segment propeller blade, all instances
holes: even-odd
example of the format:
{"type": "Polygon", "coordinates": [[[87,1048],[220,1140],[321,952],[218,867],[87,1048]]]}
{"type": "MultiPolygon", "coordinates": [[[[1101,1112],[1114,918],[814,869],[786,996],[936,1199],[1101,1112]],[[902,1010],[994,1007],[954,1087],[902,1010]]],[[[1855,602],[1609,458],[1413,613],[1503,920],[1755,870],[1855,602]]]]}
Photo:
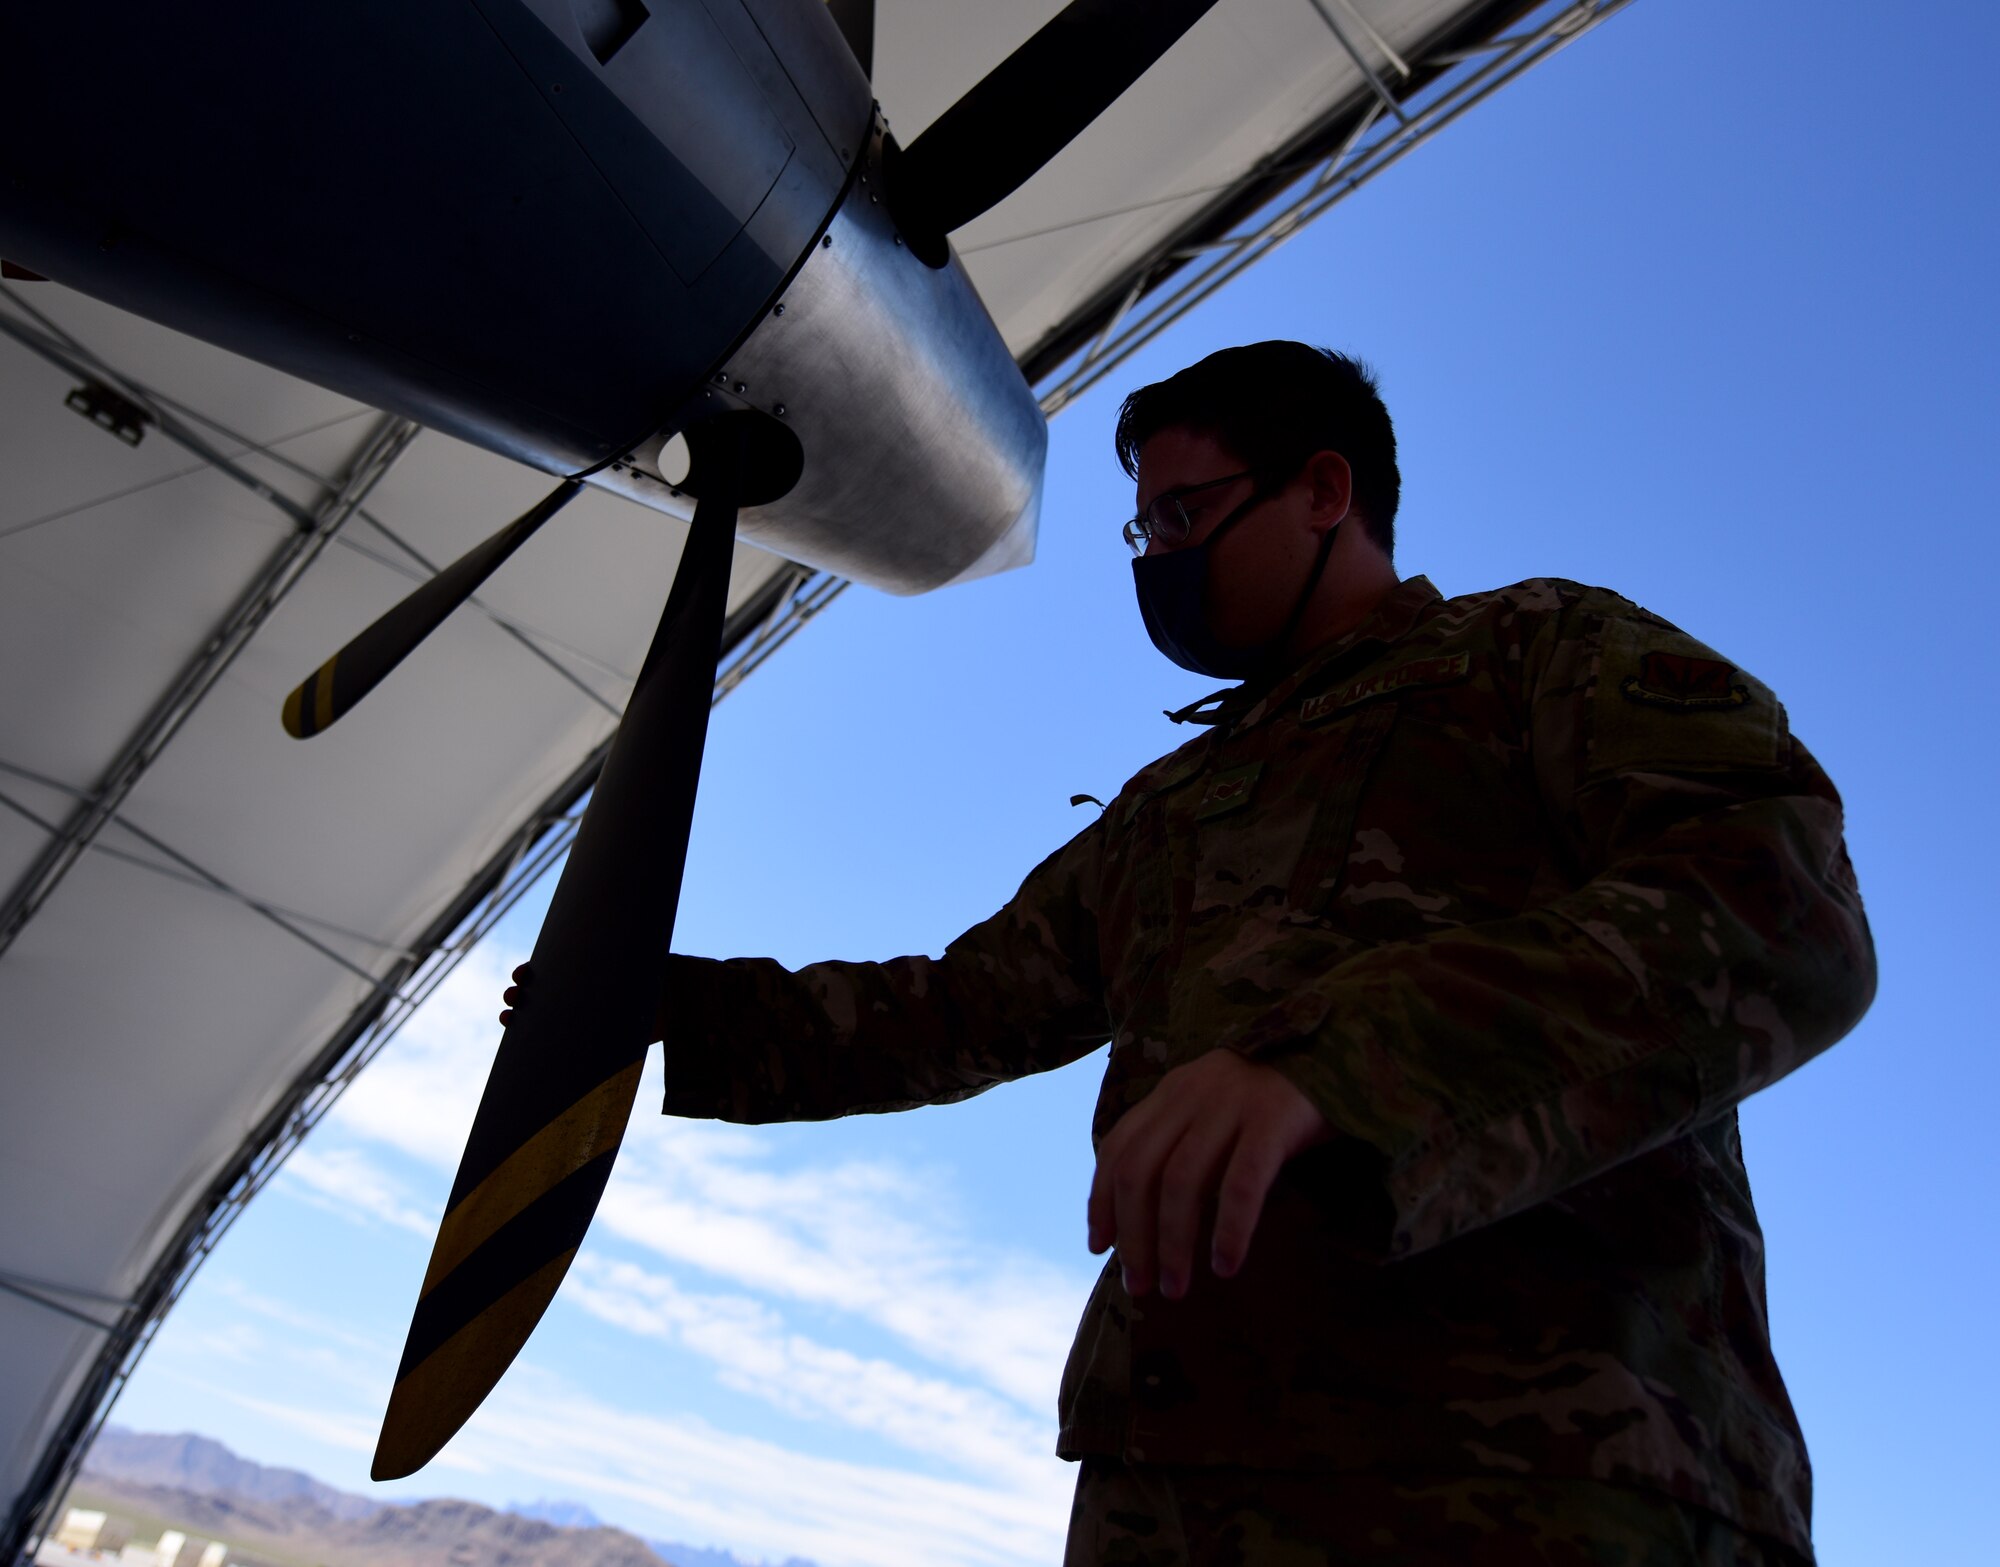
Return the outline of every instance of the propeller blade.
{"type": "Polygon", "coordinates": [[[888,198],[899,222],[920,236],[949,234],[994,206],[1025,182],[1103,112],[1212,7],[1216,0],[1074,0],[925,129],[896,161],[888,198]]]}
{"type": "Polygon", "coordinates": [[[370,1471],[376,1480],[399,1478],[421,1469],[468,1419],[516,1356],[554,1295],[591,1221],[627,1124],[658,1006],[663,960],[669,952],[714,685],[742,482],[742,437],[729,435],[713,474],[703,473],[697,510],[667,605],[534,946],[532,999],[517,1004],[500,1044],[439,1229],[370,1471]]]}
{"type": "Polygon", "coordinates": [[[583,488],[577,480],[566,480],[536,506],[471,550],[405,597],[356,636],[286,698],[283,709],[283,726],[294,738],[303,739],[323,731],[356,705],[496,570],[523,543],[583,488]]]}
{"type": "Polygon", "coordinates": [[[865,74],[872,77],[872,59],[875,15],[875,0],[827,0],[828,9],[865,74]]]}

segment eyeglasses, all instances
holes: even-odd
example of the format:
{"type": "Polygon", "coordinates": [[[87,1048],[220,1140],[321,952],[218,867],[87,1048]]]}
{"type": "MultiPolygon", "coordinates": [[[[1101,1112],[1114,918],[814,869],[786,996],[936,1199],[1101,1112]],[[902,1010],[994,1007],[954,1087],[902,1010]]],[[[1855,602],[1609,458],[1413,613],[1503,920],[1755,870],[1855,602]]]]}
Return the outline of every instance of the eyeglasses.
{"type": "Polygon", "coordinates": [[[1261,470],[1251,469],[1201,483],[1163,492],[1154,498],[1145,510],[1127,521],[1121,534],[1135,555],[1143,555],[1151,542],[1156,541],[1165,548],[1178,547],[1188,536],[1192,526],[1184,503],[1187,497],[1248,477],[1256,477],[1261,470]]]}

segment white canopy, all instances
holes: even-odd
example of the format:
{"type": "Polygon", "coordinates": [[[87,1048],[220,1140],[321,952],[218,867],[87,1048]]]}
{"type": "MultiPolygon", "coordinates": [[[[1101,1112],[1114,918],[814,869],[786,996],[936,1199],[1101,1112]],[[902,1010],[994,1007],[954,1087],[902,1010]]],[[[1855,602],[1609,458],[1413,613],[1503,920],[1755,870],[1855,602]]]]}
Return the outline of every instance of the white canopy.
{"type": "MultiPolygon", "coordinates": [[[[568,838],[560,820],[589,784],[661,608],[684,534],[680,523],[598,492],[582,496],[349,718],[304,746],[281,732],[279,707],[289,688],[413,583],[540,498],[547,478],[43,282],[9,281],[0,295],[0,461],[10,479],[0,513],[0,1476],[6,1548],[19,1548],[164,1310],[227,1220],[422,995],[568,838]],[[146,413],[136,446],[101,426],[127,417],[106,389],[146,413]]],[[[1024,188],[955,239],[1009,345],[1053,409],[1172,315],[1458,112],[1625,2],[1470,4],[1468,0],[1224,0],[1142,83],[1024,188]]],[[[962,0],[880,0],[876,92],[904,143],[1057,8],[1057,0],[1001,6],[962,0]]],[[[729,633],[742,671],[838,586],[747,546],[736,554],[729,633]]]]}

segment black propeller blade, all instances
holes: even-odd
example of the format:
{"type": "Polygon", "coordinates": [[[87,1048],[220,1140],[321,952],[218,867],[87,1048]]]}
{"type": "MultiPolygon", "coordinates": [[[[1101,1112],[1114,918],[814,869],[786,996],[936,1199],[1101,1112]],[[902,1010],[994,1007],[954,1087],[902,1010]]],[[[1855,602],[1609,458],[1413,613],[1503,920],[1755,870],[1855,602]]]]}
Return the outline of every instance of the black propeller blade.
{"type": "Polygon", "coordinates": [[[865,74],[872,78],[872,60],[874,29],[874,0],[827,0],[828,9],[865,74]]]}
{"type": "Polygon", "coordinates": [[[463,602],[546,521],[578,494],[583,485],[568,479],[539,504],[471,550],[408,595],[350,641],[286,698],[283,710],[284,727],[294,738],[305,739],[324,730],[358,703],[463,602]]]}
{"type": "Polygon", "coordinates": [[[735,412],[689,433],[697,457],[688,484],[700,500],[666,608],[555,892],[532,955],[532,995],[517,1003],[498,1050],[438,1233],[383,1424],[371,1472],[377,1481],[401,1477],[421,1468],[468,1419],[514,1358],[552,1299],[590,1222],[622,1140],[660,1000],[663,965],[672,937],[716,669],[739,505],[765,499],[745,471],[759,416],[735,412]]]}
{"type": "MultiPolygon", "coordinates": [[[[519,1351],[557,1291],[605,1188],[634,1101],[673,930],[719,649],[737,510],[781,495],[798,479],[804,451],[777,421],[738,411],[688,431],[696,462],[683,486],[699,498],[692,531],[669,601],[532,953],[533,987],[504,1033],[437,1237],[371,1468],[376,1480],[399,1478],[423,1466],[470,1417],[519,1351]]],[[[954,105],[888,169],[889,198],[917,253],[1009,195],[1115,100],[1214,4],[1214,0],[1076,0],[954,105]]],[[[566,498],[561,491],[378,621],[287,702],[287,725],[296,735],[322,728],[385,674],[566,498]],[[341,666],[363,665],[363,644],[370,659],[351,695],[341,666]]],[[[872,0],[832,0],[835,19],[865,67],[872,54],[872,0]]]]}
{"type": "Polygon", "coordinates": [[[1024,183],[1117,99],[1214,5],[1216,0],[1075,0],[949,108],[904,150],[889,173],[889,200],[899,223],[911,234],[920,254],[923,239],[948,234],[997,204],[1024,183]]]}

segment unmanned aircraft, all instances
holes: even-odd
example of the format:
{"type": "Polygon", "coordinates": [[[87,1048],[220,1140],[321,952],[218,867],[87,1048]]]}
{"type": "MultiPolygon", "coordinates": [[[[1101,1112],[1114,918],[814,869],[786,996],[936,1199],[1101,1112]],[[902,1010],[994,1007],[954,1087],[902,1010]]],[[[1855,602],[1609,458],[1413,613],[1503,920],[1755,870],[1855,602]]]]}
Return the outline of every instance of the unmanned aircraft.
{"type": "Polygon", "coordinates": [[[442,1220],[374,1460],[376,1479],[406,1476],[429,1461],[492,1389],[554,1296],[606,1184],[634,1098],[675,919],[735,537],[892,592],[917,593],[1024,562],[1032,553],[1047,436],[1041,412],[948,242],[950,234],[1008,196],[1083,130],[1210,9],[1215,0],[1075,0],[903,149],[870,91],[873,0],[295,0],[284,7],[213,0],[197,16],[170,8],[11,7],[0,21],[0,121],[10,177],[0,188],[0,252],[11,265],[547,472],[560,483],[542,502],[435,576],[327,660],[283,704],[284,727],[303,740],[336,723],[585,484],[678,514],[694,499],[693,526],[670,597],[533,951],[534,999],[506,1029],[442,1220]]]}

